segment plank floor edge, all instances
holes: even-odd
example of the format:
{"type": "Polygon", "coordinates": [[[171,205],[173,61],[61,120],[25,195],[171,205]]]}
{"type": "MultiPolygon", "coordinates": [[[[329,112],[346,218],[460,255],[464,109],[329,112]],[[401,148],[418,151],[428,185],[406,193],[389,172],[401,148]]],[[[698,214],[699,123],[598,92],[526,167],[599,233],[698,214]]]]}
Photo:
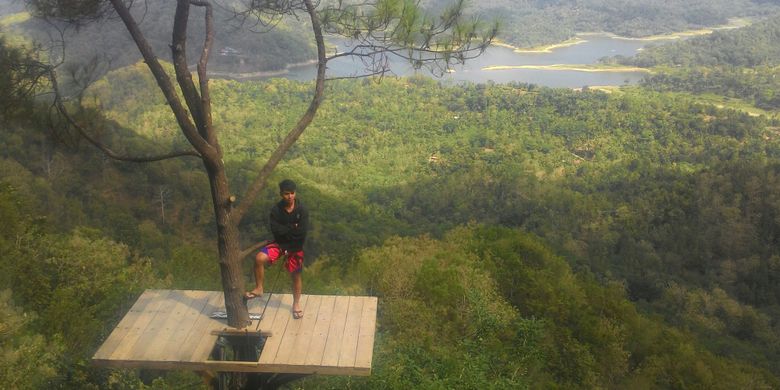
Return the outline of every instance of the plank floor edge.
{"type": "MultiPolygon", "coordinates": [[[[94,365],[101,367],[153,369],[158,370],[180,370],[230,372],[249,372],[365,376],[371,375],[371,356],[361,358],[361,362],[355,362],[353,358],[342,359],[350,364],[334,366],[333,361],[339,361],[337,357],[324,363],[320,356],[313,357],[305,354],[312,353],[311,349],[299,348],[281,353],[273,348],[261,351],[258,361],[225,361],[209,360],[199,353],[187,358],[182,358],[176,343],[164,343],[170,350],[160,347],[160,338],[152,334],[145,337],[126,338],[134,345],[125,345],[114,354],[101,353],[103,346],[97,349],[92,359],[94,365]],[[155,348],[155,354],[145,353],[151,347],[155,348]],[[155,345],[144,345],[155,340],[155,345]]],[[[188,315],[188,322],[177,324],[176,331],[194,333],[187,340],[205,340],[219,334],[231,333],[256,335],[260,332],[275,346],[289,346],[325,343],[328,338],[340,340],[342,335],[332,335],[311,331],[286,331],[287,327],[300,328],[302,320],[282,317],[292,315],[290,306],[292,301],[290,294],[267,293],[272,304],[268,304],[264,317],[271,319],[278,316],[284,321],[277,321],[277,327],[282,327],[271,334],[269,328],[253,331],[237,330],[227,327],[226,321],[208,318],[214,309],[212,305],[201,306],[198,316],[188,315]],[[295,337],[295,340],[285,340],[284,336],[295,337]],[[301,336],[311,339],[300,340],[301,336]],[[326,339],[317,341],[318,337],[326,339]]],[[[144,304],[135,306],[135,311],[126,313],[142,320],[147,333],[156,329],[171,331],[171,326],[177,319],[172,316],[182,313],[188,304],[195,304],[195,299],[182,299],[195,293],[208,296],[211,302],[223,302],[222,292],[185,290],[147,290],[137,299],[144,304]],[[167,312],[161,309],[170,306],[169,301],[179,301],[178,310],[167,312]]],[[[360,300],[372,310],[353,310],[343,315],[357,315],[361,318],[340,318],[340,322],[361,323],[371,332],[375,333],[376,309],[376,297],[362,296],[350,296],[337,300],[341,302],[355,302],[360,300]]],[[[356,348],[373,354],[375,337],[366,337],[362,328],[360,338],[350,337],[349,342],[358,344],[339,349],[352,351],[356,348]]],[[[117,333],[115,337],[109,335],[104,343],[110,341],[115,344],[133,321],[119,321],[112,334],[117,333]]],[[[319,304],[316,311],[307,311],[305,315],[329,321],[334,318],[327,313],[323,316],[318,316],[319,304]]],[[[301,299],[320,298],[324,296],[308,295],[301,299]]],[[[323,327],[343,331],[343,326],[323,327]]],[[[340,309],[326,306],[321,310],[340,309]]],[[[253,321],[254,326],[260,321],[253,321]]],[[[194,307],[189,309],[191,314],[194,307]]]]}

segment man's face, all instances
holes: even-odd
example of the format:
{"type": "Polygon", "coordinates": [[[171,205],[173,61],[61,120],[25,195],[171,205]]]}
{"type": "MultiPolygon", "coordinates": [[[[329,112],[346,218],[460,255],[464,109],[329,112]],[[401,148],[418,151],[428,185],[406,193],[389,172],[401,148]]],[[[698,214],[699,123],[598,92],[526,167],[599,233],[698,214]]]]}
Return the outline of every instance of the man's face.
{"type": "Polygon", "coordinates": [[[296,193],[294,192],[296,191],[282,191],[281,196],[287,205],[294,203],[296,193]]]}

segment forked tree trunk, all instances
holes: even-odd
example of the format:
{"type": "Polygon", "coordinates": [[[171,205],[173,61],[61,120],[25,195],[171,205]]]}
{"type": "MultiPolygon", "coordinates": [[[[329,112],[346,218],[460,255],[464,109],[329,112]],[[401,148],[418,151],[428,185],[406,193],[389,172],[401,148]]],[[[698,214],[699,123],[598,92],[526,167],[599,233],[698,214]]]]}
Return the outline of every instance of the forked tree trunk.
{"type": "Polygon", "coordinates": [[[234,211],[221,148],[211,122],[211,105],[205,66],[208,61],[208,56],[213,40],[213,27],[211,23],[211,11],[209,2],[178,0],[174,22],[172,50],[173,62],[178,84],[187,107],[182,104],[170,79],[162,67],[129,11],[121,0],[111,0],[112,4],[127,28],[155,78],[170,107],[183,133],[203,161],[209,178],[216,225],[220,269],[229,327],[244,328],[249,324],[248,312],[242,301],[242,296],[244,287],[241,263],[241,253],[238,226],[241,216],[234,211]],[[201,90],[196,89],[187,65],[186,52],[186,34],[189,15],[189,8],[191,4],[207,7],[206,22],[207,35],[198,70],[201,90]]]}
{"type": "MultiPolygon", "coordinates": [[[[303,0],[303,8],[310,17],[317,47],[318,65],[313,97],[307,110],[274,151],[253,182],[239,205],[234,207],[235,197],[231,194],[223,159],[223,153],[211,119],[211,102],[206,68],[214,36],[211,5],[209,1],[191,0],[178,0],[173,30],[172,54],[177,83],[186,104],[182,104],[175,87],[166,73],[122,0],[109,0],[126,26],[163,93],[182,132],[195,150],[178,155],[197,155],[202,159],[209,178],[216,223],[220,270],[229,327],[244,328],[250,323],[247,309],[243,302],[244,282],[241,264],[242,258],[251,253],[251,248],[241,251],[238,225],[252,203],[264,187],[272,171],[314,118],[323,98],[326,65],[325,46],[320,24],[312,0],[303,0]],[[195,84],[188,68],[186,54],[186,35],[190,5],[206,8],[206,35],[198,66],[199,89],[195,84]]],[[[127,159],[131,161],[153,161],[150,159],[127,159]]]]}
{"type": "MultiPolygon", "coordinates": [[[[127,7],[126,0],[108,0],[123,22],[153,75],[171,110],[181,131],[193,149],[153,156],[127,156],[116,153],[91,136],[68,115],[57,92],[55,101],[60,110],[83,137],[111,158],[123,161],[148,162],[183,156],[197,156],[202,160],[209,177],[216,224],[220,271],[229,326],[244,329],[249,323],[249,315],[243,302],[244,284],[241,261],[257,249],[260,244],[241,250],[238,226],[266,184],[274,169],[312,121],[323,99],[327,58],[322,26],[313,0],[302,0],[298,2],[249,2],[261,15],[266,10],[271,15],[296,15],[300,11],[309,15],[317,52],[317,71],[313,94],[308,108],[272,153],[238,202],[235,195],[231,194],[217,132],[213,125],[208,75],[206,69],[214,40],[212,6],[210,0],[178,0],[173,25],[171,51],[176,80],[175,85],[159,61],[127,7]],[[205,36],[197,68],[199,86],[196,86],[188,66],[186,43],[190,6],[205,9],[205,36]]],[[[402,56],[401,50],[391,48],[395,32],[403,24],[394,16],[377,19],[372,16],[344,11],[344,19],[328,17],[330,21],[346,29],[337,33],[352,36],[365,43],[355,46],[366,50],[336,54],[330,59],[352,54],[367,59],[386,52],[402,56]],[[384,38],[372,32],[387,29],[388,35],[384,38]],[[378,46],[368,43],[370,39],[380,40],[378,46]],[[353,23],[351,17],[359,21],[353,23]]],[[[490,30],[490,36],[475,48],[470,45],[471,39],[476,38],[474,26],[458,24],[461,14],[458,9],[441,18],[441,23],[434,23],[419,33],[429,34],[417,50],[433,57],[426,59],[410,55],[406,58],[415,61],[445,61],[449,65],[452,54],[448,48],[441,52],[430,46],[435,35],[444,34],[450,29],[461,31],[452,46],[463,61],[465,53],[475,50],[483,51],[497,33],[497,26],[490,30]]],[[[381,75],[385,73],[387,62],[380,62],[381,70],[371,74],[381,75]]],[[[52,70],[50,79],[56,92],[56,77],[52,70]]],[[[404,6],[400,19],[417,12],[406,14],[404,6]]],[[[60,1],[67,6],[80,1],[60,1]]],[[[459,8],[464,2],[458,1],[459,8]]]]}
{"type": "Polygon", "coordinates": [[[210,182],[216,222],[219,259],[219,265],[225,300],[226,310],[228,314],[228,325],[235,328],[245,328],[250,322],[247,307],[243,303],[242,296],[244,289],[244,282],[241,264],[241,250],[239,246],[240,240],[238,222],[235,217],[224,166],[221,162],[217,162],[215,166],[209,166],[214,164],[205,163],[210,182]]]}

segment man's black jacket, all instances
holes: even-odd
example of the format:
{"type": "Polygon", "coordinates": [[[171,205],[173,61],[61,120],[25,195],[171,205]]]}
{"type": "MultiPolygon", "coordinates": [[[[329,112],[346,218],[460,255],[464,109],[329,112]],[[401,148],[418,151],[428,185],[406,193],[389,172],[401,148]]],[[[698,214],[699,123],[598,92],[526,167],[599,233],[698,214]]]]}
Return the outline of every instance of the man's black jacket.
{"type": "Polygon", "coordinates": [[[271,208],[269,220],[270,220],[270,229],[276,242],[282,250],[293,251],[298,251],[303,249],[309,224],[309,215],[307,210],[300,200],[296,199],[294,208],[290,214],[285,209],[286,204],[283,200],[279,202],[271,208]]]}

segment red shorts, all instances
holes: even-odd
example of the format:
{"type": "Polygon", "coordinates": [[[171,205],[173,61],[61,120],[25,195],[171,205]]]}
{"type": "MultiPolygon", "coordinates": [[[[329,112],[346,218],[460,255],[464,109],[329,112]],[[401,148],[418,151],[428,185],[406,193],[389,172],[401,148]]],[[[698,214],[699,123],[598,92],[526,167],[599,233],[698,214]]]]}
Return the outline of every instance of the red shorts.
{"type": "Polygon", "coordinates": [[[272,265],[282,256],[286,256],[285,267],[290,273],[301,272],[303,269],[303,258],[304,254],[303,250],[291,252],[282,249],[275,243],[271,243],[259,250],[269,257],[269,264],[272,265]]]}

